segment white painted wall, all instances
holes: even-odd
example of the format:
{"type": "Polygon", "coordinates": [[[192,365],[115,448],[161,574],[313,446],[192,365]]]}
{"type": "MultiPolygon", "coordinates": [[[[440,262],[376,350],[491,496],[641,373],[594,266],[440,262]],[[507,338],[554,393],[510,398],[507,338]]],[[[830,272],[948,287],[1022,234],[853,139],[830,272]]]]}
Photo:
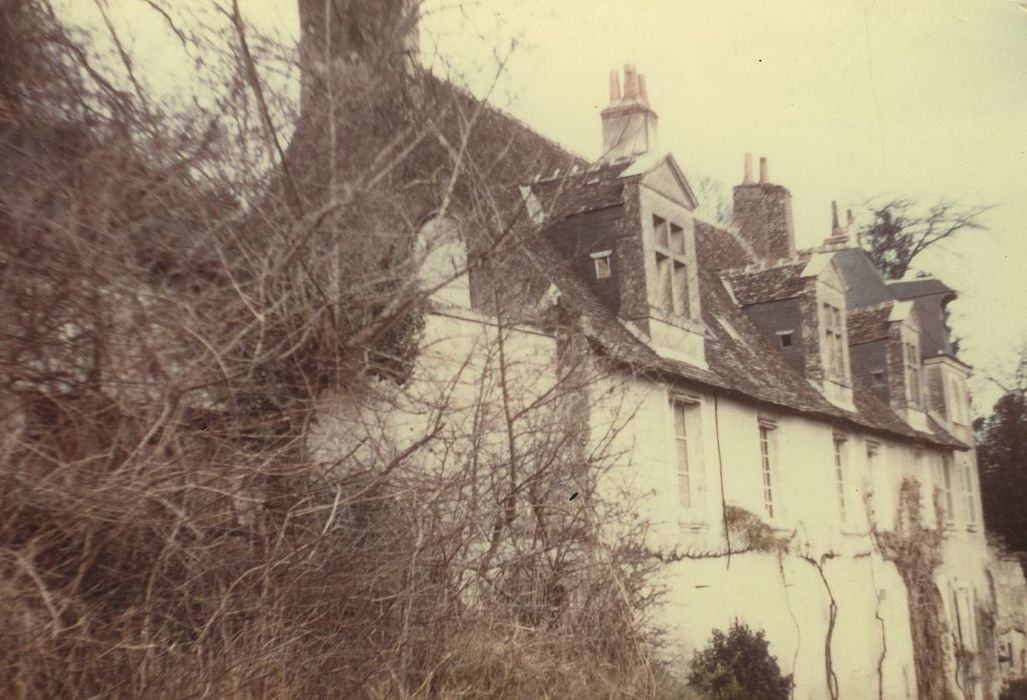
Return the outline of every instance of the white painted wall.
{"type": "MultiPolygon", "coordinates": [[[[940,484],[940,454],[888,439],[840,430],[826,423],[725,398],[694,388],[676,388],[620,373],[589,386],[591,439],[594,447],[608,452],[614,467],[601,486],[610,497],[625,491],[638,501],[638,514],[651,522],[651,546],[664,552],[711,552],[724,549],[722,503],[739,506],[762,516],[791,541],[787,555],[750,553],[718,558],[680,561],[665,568],[666,601],[654,622],[668,631],[669,651],[681,670],[694,650],[705,645],[714,627],[725,629],[736,617],[764,631],[783,671],[795,675],[797,699],[827,698],[824,652],[830,599],[820,574],[802,555],[824,560],[823,569],[839,609],[832,641],[833,664],[842,698],[876,697],[883,632],[887,650],[881,667],[885,698],[915,697],[916,683],[905,590],[895,566],[881,559],[869,534],[864,495],[872,490],[872,506],[881,529],[892,528],[901,480],[912,477],[923,483],[927,521],[934,519],[933,492],[940,484]],[[697,402],[699,435],[692,435],[693,506],[686,510],[679,499],[674,426],[669,404],[673,393],[697,402]],[[774,424],[773,483],[774,519],[765,516],[759,422],[774,424]],[[835,437],[844,437],[846,521],[840,517],[834,450],[835,437]],[[867,444],[877,446],[876,470],[868,472],[867,444]]],[[[506,454],[497,369],[496,329],[485,316],[450,307],[428,316],[424,345],[411,381],[401,390],[363,405],[352,397],[328,401],[313,439],[327,462],[351,451],[368,465],[381,464],[432,430],[438,405],[447,405],[438,469],[457,464],[477,449],[489,464],[501,464],[506,454]],[[477,447],[470,441],[476,420],[486,435],[477,447]],[[356,447],[362,437],[387,436],[356,447]]],[[[556,339],[526,327],[507,334],[508,383],[515,411],[545,395],[555,384],[556,339]]],[[[955,528],[948,533],[938,580],[941,591],[968,586],[980,599],[988,595],[982,534],[957,517],[955,528]]]]}
{"type": "MultiPolygon", "coordinates": [[[[721,500],[760,515],[791,542],[787,555],[752,553],[673,564],[665,571],[666,603],[657,622],[668,630],[673,651],[684,659],[706,643],[713,628],[725,629],[736,617],[765,631],[784,673],[795,673],[796,698],[828,698],[824,653],[830,599],[816,568],[802,558],[833,554],[822,566],[839,609],[832,639],[833,664],[842,698],[876,697],[883,628],[887,652],[881,665],[886,698],[916,697],[916,681],[905,588],[894,565],[881,559],[869,532],[867,500],[880,529],[892,529],[901,481],[909,477],[921,481],[926,522],[935,522],[934,492],[940,483],[940,454],[891,440],[838,429],[826,423],[689,390],[684,392],[700,399],[702,460],[693,466],[691,478],[705,485],[701,492],[706,518],[701,528],[679,502],[673,427],[669,414],[670,397],[676,390],[638,378],[620,377],[607,380],[634,417],[618,437],[625,457],[618,473],[644,497],[643,511],[653,524],[653,545],[665,551],[724,551],[721,500]],[[765,512],[759,433],[760,421],[772,421],[776,446],[773,473],[774,518],[765,512]],[[842,521],[834,454],[834,439],[843,437],[845,517],[842,521]],[[875,469],[869,470],[868,445],[876,449],[875,469]]],[[[957,517],[957,527],[948,532],[943,547],[945,562],[937,573],[943,595],[952,587],[969,587],[982,600],[989,595],[985,576],[983,540],[957,517]]],[[[601,406],[594,421],[609,421],[601,406]]]]}

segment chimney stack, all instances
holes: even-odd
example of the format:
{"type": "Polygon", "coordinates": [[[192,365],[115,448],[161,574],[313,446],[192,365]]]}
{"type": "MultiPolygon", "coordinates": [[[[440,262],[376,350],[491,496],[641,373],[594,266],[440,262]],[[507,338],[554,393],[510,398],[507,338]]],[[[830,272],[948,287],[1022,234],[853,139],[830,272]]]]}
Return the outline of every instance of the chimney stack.
{"type": "Polygon", "coordinates": [[[416,69],[419,51],[419,3],[414,0],[379,0],[366,6],[356,3],[330,3],[331,11],[327,12],[325,0],[298,0],[300,26],[301,110],[324,96],[329,81],[349,63],[359,62],[374,71],[400,74],[411,73],[416,69]]]}
{"type": "Polygon", "coordinates": [[[753,184],[753,167],[752,154],[748,152],[745,154],[744,167],[744,171],[742,185],[749,185],[753,184]]]}
{"type": "Polygon", "coordinates": [[[850,209],[847,213],[848,226],[842,227],[840,223],[837,202],[832,200],[832,230],[831,234],[824,242],[826,246],[838,248],[839,247],[846,247],[848,244],[849,231],[852,221],[852,214],[850,209]]]}
{"type": "Polygon", "coordinates": [[[601,112],[603,139],[603,153],[601,160],[609,162],[626,159],[634,159],[657,150],[657,116],[650,106],[645,76],[639,74],[633,63],[624,66],[623,91],[621,86],[619,73],[615,70],[610,72],[610,105],[601,112]]]}
{"type": "Polygon", "coordinates": [[[743,182],[733,188],[733,222],[739,233],[762,263],[768,264],[787,259],[795,259],[796,253],[790,193],[785,187],[769,183],[768,160],[765,156],[759,159],[759,182],[753,182],[753,161],[751,153],[746,153],[743,182]]]}
{"type": "Polygon", "coordinates": [[[620,79],[619,72],[615,70],[610,70],[610,105],[614,105],[620,102],[622,98],[621,93],[620,79]]]}

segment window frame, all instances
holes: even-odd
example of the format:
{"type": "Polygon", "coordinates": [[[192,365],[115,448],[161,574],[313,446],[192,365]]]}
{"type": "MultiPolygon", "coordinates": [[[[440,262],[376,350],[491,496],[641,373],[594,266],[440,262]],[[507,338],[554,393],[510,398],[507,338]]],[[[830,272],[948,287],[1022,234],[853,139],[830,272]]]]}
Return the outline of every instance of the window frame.
{"type": "Polygon", "coordinates": [[[842,316],[842,309],[830,300],[821,300],[821,307],[822,321],[823,330],[822,334],[825,352],[824,360],[827,377],[835,381],[845,383],[847,379],[845,351],[846,340],[844,330],[845,323],[842,316]]]}
{"type": "Polygon", "coordinates": [[[689,275],[692,271],[689,262],[686,230],[669,219],[652,213],[651,218],[655,264],[655,278],[653,287],[650,292],[649,304],[667,314],[682,318],[689,318],[692,312],[692,302],[690,295],[689,275]]]}
{"type": "Polygon", "coordinates": [[[977,510],[977,501],[974,488],[973,469],[972,461],[964,454],[959,461],[961,464],[961,470],[963,474],[966,521],[966,529],[969,531],[976,531],[978,525],[977,510]]]}
{"type": "Polygon", "coordinates": [[[668,404],[670,409],[671,437],[673,445],[671,457],[675,482],[675,500],[676,506],[687,520],[694,521],[703,518],[705,479],[703,459],[701,421],[701,398],[695,395],[670,392],[668,396],[668,404]],[[687,499],[683,496],[687,487],[687,499]]]}
{"type": "Polygon", "coordinates": [[[902,339],[903,354],[906,371],[906,390],[908,406],[920,410],[923,406],[922,366],[918,342],[902,339]]]}
{"type": "Polygon", "coordinates": [[[946,511],[943,519],[946,527],[951,528],[955,526],[955,498],[952,472],[954,459],[952,453],[943,453],[941,456],[941,466],[942,488],[944,503],[946,511]]]}
{"type": "Polygon", "coordinates": [[[779,456],[777,445],[777,433],[778,427],[776,421],[760,418],[758,422],[758,434],[760,457],[761,491],[764,514],[772,521],[780,520],[781,514],[781,509],[779,487],[777,476],[777,463],[779,456]]]}
{"type": "Polygon", "coordinates": [[[834,467],[837,495],[837,503],[840,522],[843,527],[851,523],[851,513],[847,506],[848,487],[846,478],[848,469],[847,448],[848,436],[836,433],[832,437],[834,467]]]}

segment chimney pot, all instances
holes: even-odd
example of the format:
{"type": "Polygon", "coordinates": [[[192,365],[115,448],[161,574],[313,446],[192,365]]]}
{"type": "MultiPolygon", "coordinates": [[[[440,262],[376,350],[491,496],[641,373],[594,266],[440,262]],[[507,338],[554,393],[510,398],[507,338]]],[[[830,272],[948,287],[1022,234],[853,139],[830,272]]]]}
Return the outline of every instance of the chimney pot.
{"type": "Polygon", "coordinates": [[[832,210],[832,230],[836,233],[840,226],[838,212],[837,201],[832,200],[831,204],[832,210]]]}
{"type": "Polygon", "coordinates": [[[766,157],[760,157],[760,184],[769,184],[768,171],[768,163],[766,157]]]}
{"type": "Polygon", "coordinates": [[[753,184],[753,166],[752,155],[750,152],[746,152],[744,158],[744,171],[742,185],[749,185],[753,184]]]}
{"type": "Polygon", "coordinates": [[[622,89],[618,71],[610,72],[610,84],[611,104],[601,112],[603,139],[603,150],[602,161],[610,162],[626,158],[635,158],[645,154],[655,152],[657,148],[657,116],[650,107],[645,77],[639,74],[634,64],[625,64],[624,69],[624,80],[622,89]]]}
{"type": "Polygon", "coordinates": [[[620,75],[618,70],[610,70],[610,102],[611,106],[617,104],[621,99],[620,75]]]}
{"type": "Polygon", "coordinates": [[[851,209],[847,209],[847,226],[851,227],[854,222],[854,217],[851,209]]]}
{"type": "Polygon", "coordinates": [[[638,98],[639,94],[639,84],[637,70],[635,64],[626,64],[624,68],[624,91],[623,95],[626,100],[630,100],[638,98]]]}

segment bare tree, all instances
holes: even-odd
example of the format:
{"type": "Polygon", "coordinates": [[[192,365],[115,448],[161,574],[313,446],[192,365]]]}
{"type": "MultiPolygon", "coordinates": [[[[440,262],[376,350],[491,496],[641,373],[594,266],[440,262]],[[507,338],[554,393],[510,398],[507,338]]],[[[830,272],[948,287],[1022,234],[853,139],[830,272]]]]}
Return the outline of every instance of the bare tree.
{"type": "Polygon", "coordinates": [[[931,247],[964,231],[986,229],[981,217],[994,207],[987,205],[962,206],[957,203],[942,199],[934,204],[925,207],[911,198],[896,198],[882,202],[869,201],[865,204],[871,219],[858,230],[858,241],[887,279],[897,280],[905,276],[915,258],[931,247]]]}

